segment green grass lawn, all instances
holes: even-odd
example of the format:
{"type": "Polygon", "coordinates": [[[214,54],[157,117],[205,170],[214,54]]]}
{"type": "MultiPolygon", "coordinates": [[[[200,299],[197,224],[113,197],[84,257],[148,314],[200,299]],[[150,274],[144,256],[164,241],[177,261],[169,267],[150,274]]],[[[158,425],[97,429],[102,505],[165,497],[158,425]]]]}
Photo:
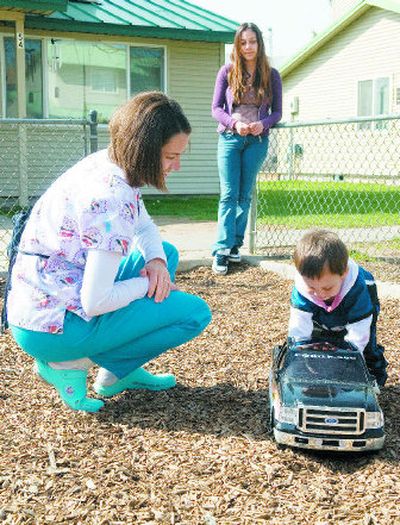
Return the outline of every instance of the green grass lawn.
{"type": "MultiPolygon", "coordinates": [[[[400,187],[375,184],[336,182],[279,181],[259,182],[258,191],[258,204],[257,215],[260,223],[286,226],[292,228],[306,228],[317,225],[329,227],[353,227],[391,225],[399,224],[400,204],[400,187]]],[[[166,196],[145,196],[144,198],[149,214],[155,216],[166,215],[197,220],[217,220],[218,196],[166,196]]]]}
{"type": "Polygon", "coordinates": [[[212,221],[217,219],[218,199],[218,195],[206,196],[179,196],[165,195],[154,197],[145,195],[143,198],[148,212],[152,216],[170,216],[202,221],[212,221]]]}
{"type": "Polygon", "coordinates": [[[359,227],[369,225],[392,225],[399,224],[400,202],[400,187],[371,184],[336,182],[280,181],[272,181],[259,183],[257,215],[260,222],[278,225],[283,225],[293,228],[305,228],[315,225],[330,227],[359,227]]]}

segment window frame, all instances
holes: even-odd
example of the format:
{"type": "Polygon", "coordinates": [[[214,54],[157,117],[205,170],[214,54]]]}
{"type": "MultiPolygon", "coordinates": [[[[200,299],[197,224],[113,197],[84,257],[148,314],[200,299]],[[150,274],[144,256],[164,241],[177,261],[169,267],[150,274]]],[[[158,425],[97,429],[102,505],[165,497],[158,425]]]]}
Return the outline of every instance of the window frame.
{"type": "MultiPolygon", "coordinates": [[[[356,111],[357,117],[368,117],[373,118],[392,114],[391,113],[391,103],[392,77],[388,74],[385,76],[382,75],[378,76],[358,79],[356,86],[356,111]],[[371,113],[368,115],[359,115],[359,107],[360,101],[359,97],[360,83],[368,81],[372,82],[371,105],[370,109],[371,113]],[[377,94],[378,81],[382,80],[387,81],[388,89],[388,95],[387,99],[388,105],[388,109],[387,113],[379,114],[376,113],[377,98],[378,92],[377,94]]],[[[384,122],[363,122],[358,125],[358,130],[374,130],[381,131],[386,129],[384,122]]]]}
{"type": "Polygon", "coordinates": [[[163,92],[168,95],[168,91],[167,76],[168,66],[167,53],[168,49],[166,45],[157,44],[128,43],[127,70],[127,74],[128,78],[127,78],[129,89],[126,93],[129,93],[129,97],[132,97],[131,92],[131,63],[130,48],[133,47],[146,48],[150,48],[163,49],[164,66],[162,83],[164,87],[163,92]]]}

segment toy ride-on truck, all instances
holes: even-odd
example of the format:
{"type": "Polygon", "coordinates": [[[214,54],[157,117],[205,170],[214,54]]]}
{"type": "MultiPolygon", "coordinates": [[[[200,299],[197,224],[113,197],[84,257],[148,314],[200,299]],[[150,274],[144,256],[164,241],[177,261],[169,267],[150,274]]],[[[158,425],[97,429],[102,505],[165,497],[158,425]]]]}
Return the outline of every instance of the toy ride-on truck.
{"type": "Polygon", "coordinates": [[[370,375],[363,357],[360,352],[325,342],[294,343],[289,340],[287,344],[275,347],[273,351],[273,361],[270,373],[270,419],[275,439],[278,444],[308,449],[338,451],[365,451],[382,449],[384,442],[384,418],[377,399],[378,387],[374,377],[370,375]]]}

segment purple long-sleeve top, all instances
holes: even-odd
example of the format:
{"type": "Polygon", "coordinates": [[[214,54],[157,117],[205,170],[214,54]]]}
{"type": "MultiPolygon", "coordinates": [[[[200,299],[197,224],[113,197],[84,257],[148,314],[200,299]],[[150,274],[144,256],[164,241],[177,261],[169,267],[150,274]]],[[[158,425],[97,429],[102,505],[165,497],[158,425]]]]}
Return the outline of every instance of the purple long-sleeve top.
{"type": "MultiPolygon", "coordinates": [[[[217,132],[223,132],[227,129],[232,129],[236,121],[232,116],[233,100],[233,95],[228,83],[228,74],[232,66],[231,64],[226,64],[220,68],[217,75],[215,85],[212,106],[212,117],[218,121],[217,132]]],[[[269,97],[265,96],[259,108],[259,119],[262,123],[264,128],[262,135],[269,135],[269,129],[282,119],[282,84],[280,74],[275,68],[271,68],[271,80],[272,104],[269,97]]]]}

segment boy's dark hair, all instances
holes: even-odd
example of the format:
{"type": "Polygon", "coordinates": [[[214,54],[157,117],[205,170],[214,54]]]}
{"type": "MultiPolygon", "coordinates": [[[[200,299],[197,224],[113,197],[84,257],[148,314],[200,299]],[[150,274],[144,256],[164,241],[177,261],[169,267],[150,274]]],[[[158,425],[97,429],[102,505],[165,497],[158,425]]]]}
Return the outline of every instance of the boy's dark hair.
{"type": "Polygon", "coordinates": [[[164,191],[166,190],[165,178],[162,172],[161,149],[174,135],[181,133],[190,134],[192,130],[190,124],[179,104],[161,92],[153,91],[138,94],[121,107],[116,110],[109,123],[109,128],[111,140],[108,150],[110,158],[115,163],[126,173],[129,184],[133,187],[140,187],[146,185],[150,185],[164,191]]]}
{"type": "Polygon", "coordinates": [[[349,256],[347,248],[336,233],[327,230],[319,229],[308,231],[298,242],[294,252],[294,263],[297,270],[304,277],[311,278],[319,278],[327,265],[331,273],[342,276],[347,269],[349,256]]]}

